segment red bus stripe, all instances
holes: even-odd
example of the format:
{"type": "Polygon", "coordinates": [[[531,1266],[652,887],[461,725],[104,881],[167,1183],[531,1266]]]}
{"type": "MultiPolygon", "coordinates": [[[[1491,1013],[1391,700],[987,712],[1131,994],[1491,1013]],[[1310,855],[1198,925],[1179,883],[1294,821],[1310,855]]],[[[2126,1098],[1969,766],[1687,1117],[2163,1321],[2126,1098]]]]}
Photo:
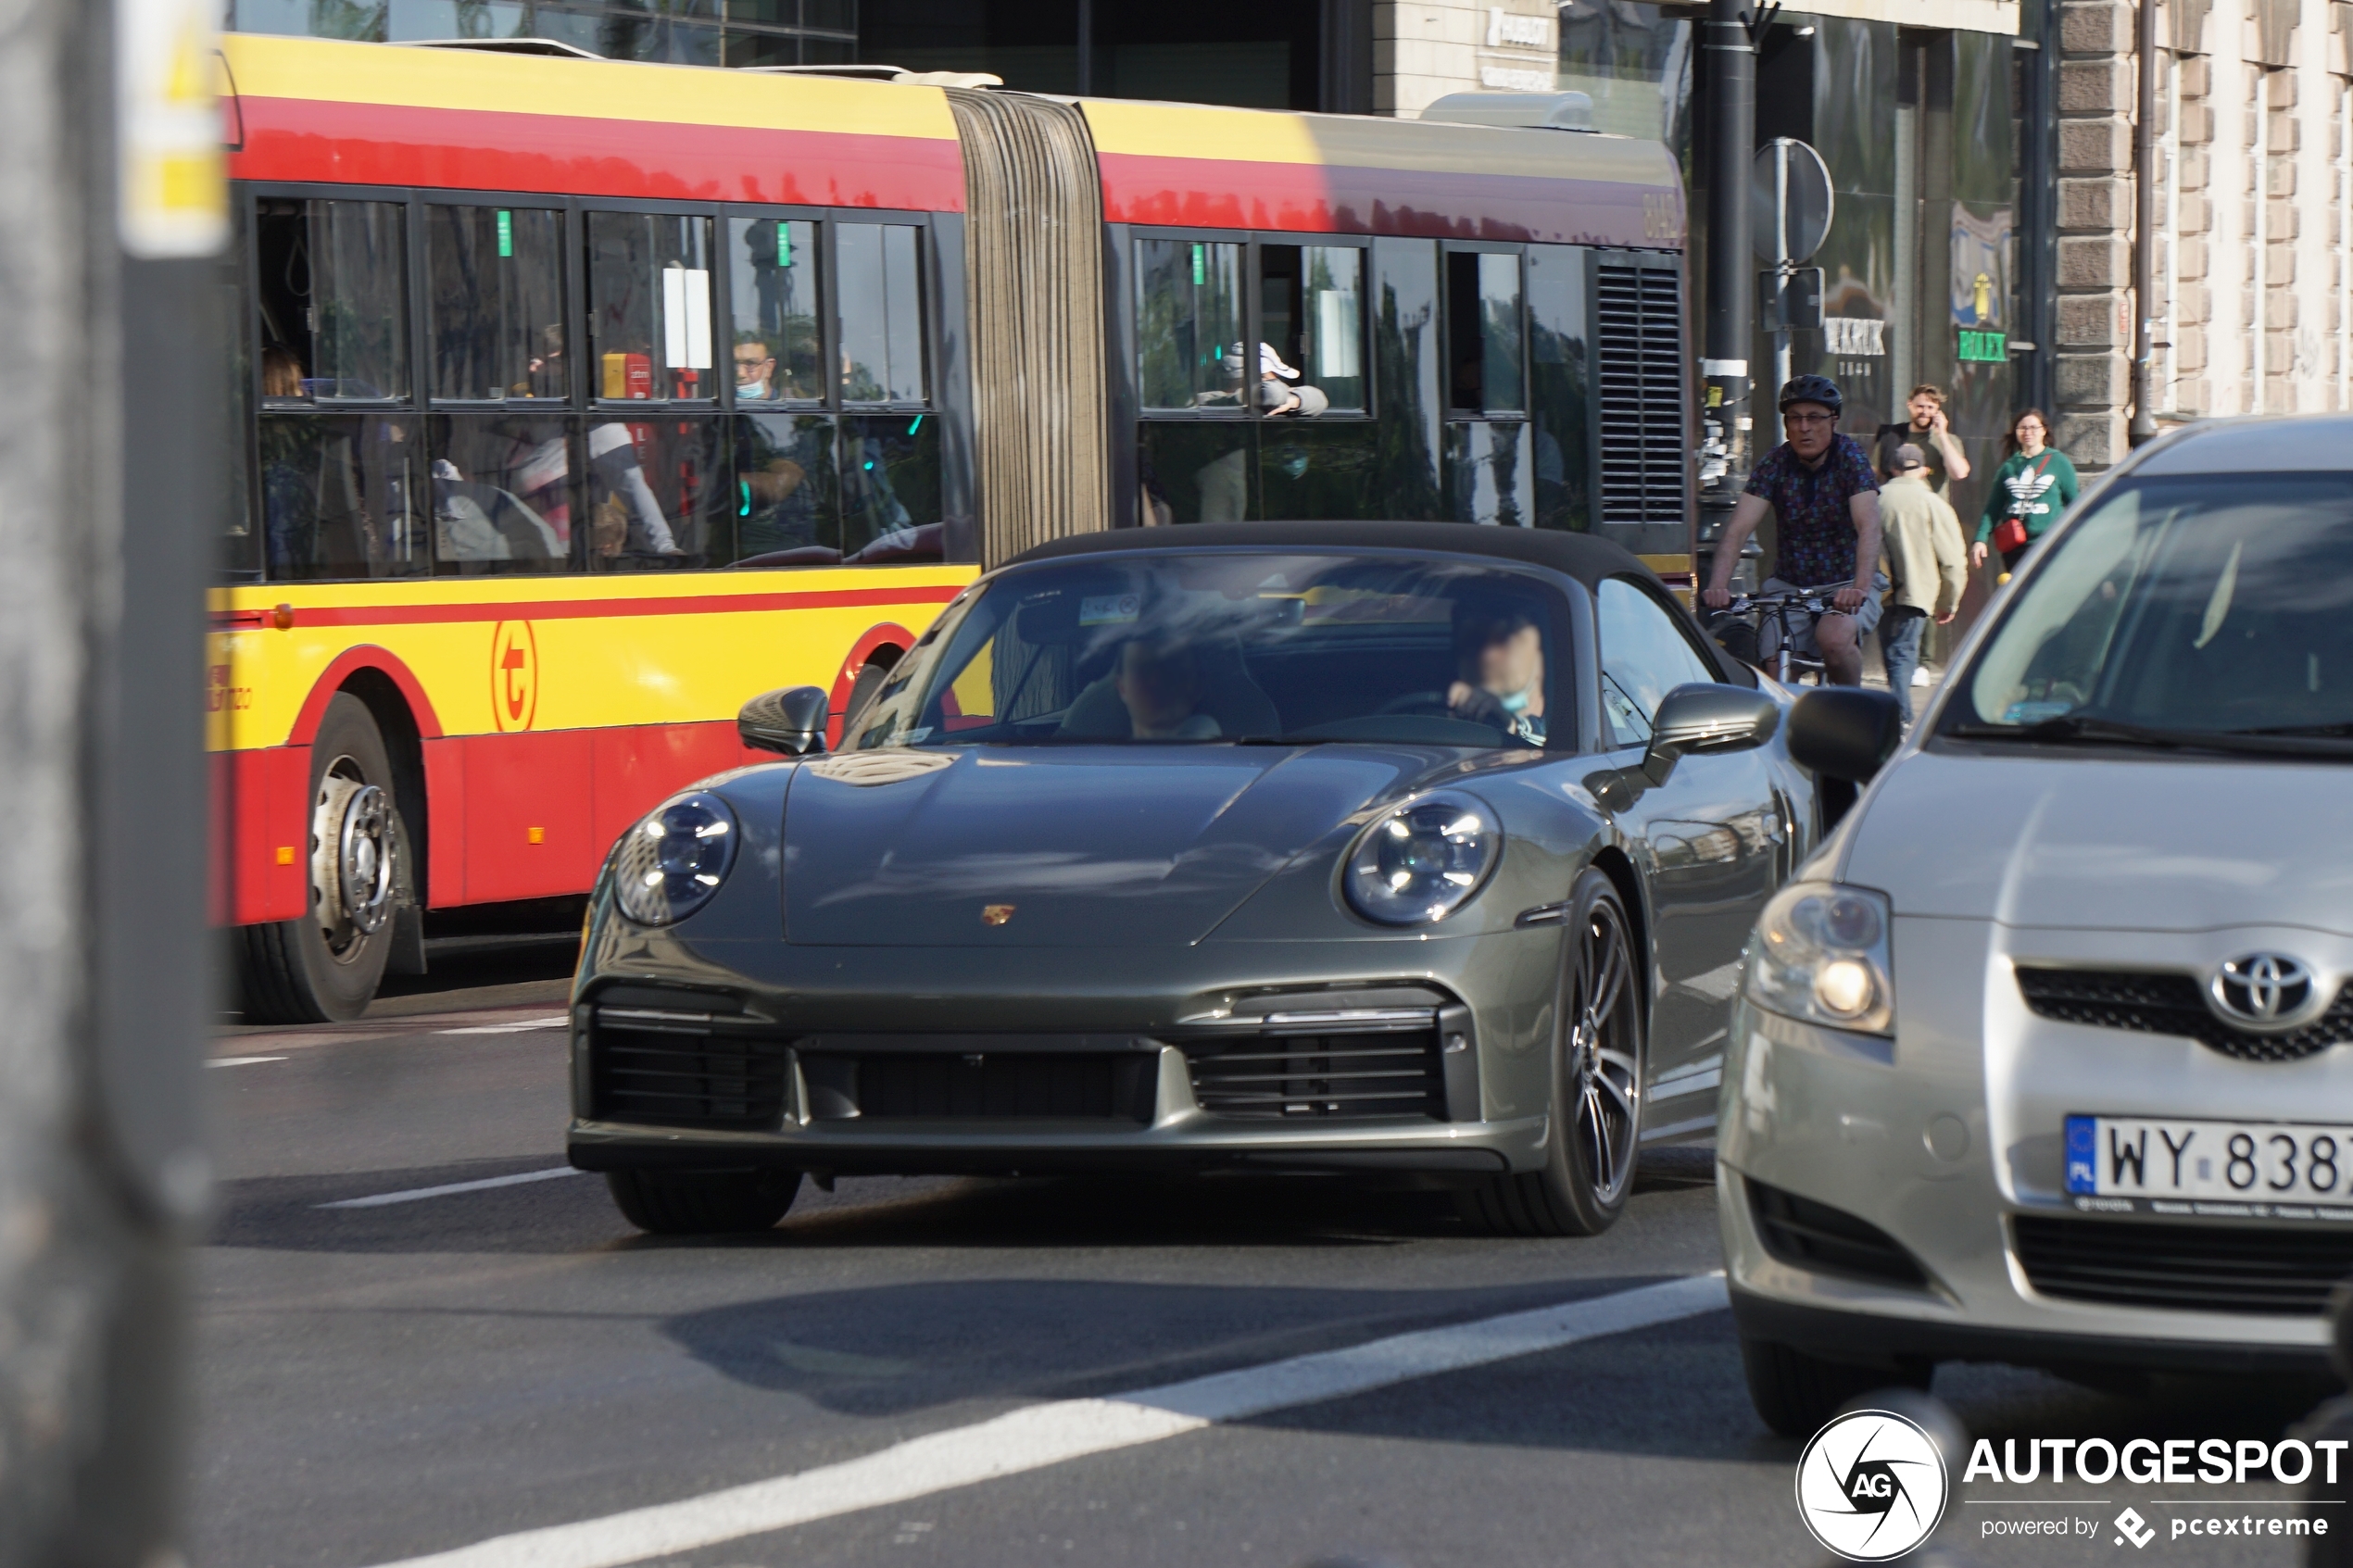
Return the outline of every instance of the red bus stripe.
{"type": "Polygon", "coordinates": [[[1625,182],[1489,173],[1468,173],[1099,153],[1107,221],[1166,226],[1406,235],[1646,247],[1680,247],[1682,242],[1683,199],[1673,188],[1625,182]]]}
{"type": "Polygon", "coordinates": [[[958,585],[919,587],[576,600],[524,600],[481,603],[327,607],[298,607],[295,612],[295,627],[344,627],[691,615],[948,603],[963,591],[958,585]]]}
{"type": "Polygon", "coordinates": [[[365,184],[961,212],[965,187],[959,144],[945,139],[741,128],[511,112],[245,96],[237,100],[244,122],[244,147],[229,160],[235,179],[365,184]]]}

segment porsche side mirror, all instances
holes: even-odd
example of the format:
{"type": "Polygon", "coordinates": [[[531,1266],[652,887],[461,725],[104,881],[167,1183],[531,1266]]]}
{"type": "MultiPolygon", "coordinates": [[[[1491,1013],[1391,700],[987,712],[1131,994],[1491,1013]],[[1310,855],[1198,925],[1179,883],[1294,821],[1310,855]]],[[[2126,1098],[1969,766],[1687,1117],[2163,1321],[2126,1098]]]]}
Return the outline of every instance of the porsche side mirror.
{"type": "Polygon", "coordinates": [[[738,734],[744,746],[793,757],[824,751],[829,696],[822,687],[801,686],[761,694],[747,702],[738,712],[738,734]]]}
{"type": "Polygon", "coordinates": [[[1785,746],[1792,759],[1818,774],[1859,784],[1869,782],[1891,757],[1901,742],[1902,729],[1898,703],[1892,694],[1875,689],[1825,686],[1804,692],[1792,706],[1785,746]]]}
{"type": "Polygon", "coordinates": [[[1763,692],[1725,684],[1692,683],[1674,688],[1664,696],[1653,721],[1653,734],[1642,769],[1654,784],[1664,784],[1678,760],[1688,754],[1748,750],[1770,740],[1780,723],[1780,707],[1763,692]]]}

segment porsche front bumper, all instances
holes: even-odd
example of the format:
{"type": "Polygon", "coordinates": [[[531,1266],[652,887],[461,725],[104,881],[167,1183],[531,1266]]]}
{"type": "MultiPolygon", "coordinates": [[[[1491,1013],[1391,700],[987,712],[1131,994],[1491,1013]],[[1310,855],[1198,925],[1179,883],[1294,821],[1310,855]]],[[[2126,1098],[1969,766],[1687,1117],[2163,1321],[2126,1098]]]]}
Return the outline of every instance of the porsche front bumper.
{"type": "Polygon", "coordinates": [[[1559,933],[1542,928],[1472,937],[1390,941],[1204,944],[1163,949],[879,949],[640,938],[594,953],[574,995],[573,1162],[585,1169],[778,1167],[815,1172],[922,1173],[1245,1168],[1397,1172],[1459,1177],[1533,1168],[1543,1157],[1559,933]]]}

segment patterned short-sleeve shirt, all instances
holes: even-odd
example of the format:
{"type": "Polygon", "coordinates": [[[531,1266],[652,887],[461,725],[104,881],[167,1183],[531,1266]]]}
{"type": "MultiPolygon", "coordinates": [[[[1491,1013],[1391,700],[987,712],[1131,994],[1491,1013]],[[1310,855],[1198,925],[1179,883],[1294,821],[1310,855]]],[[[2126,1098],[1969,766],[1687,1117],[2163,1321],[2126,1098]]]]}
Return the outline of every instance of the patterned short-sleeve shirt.
{"type": "Polygon", "coordinates": [[[1838,433],[1818,465],[1810,469],[1782,443],[1754,467],[1744,493],[1766,499],[1776,513],[1778,546],[1771,575],[1795,586],[1807,588],[1851,582],[1856,574],[1856,536],[1849,505],[1851,496],[1881,488],[1866,450],[1855,439],[1838,433]]]}

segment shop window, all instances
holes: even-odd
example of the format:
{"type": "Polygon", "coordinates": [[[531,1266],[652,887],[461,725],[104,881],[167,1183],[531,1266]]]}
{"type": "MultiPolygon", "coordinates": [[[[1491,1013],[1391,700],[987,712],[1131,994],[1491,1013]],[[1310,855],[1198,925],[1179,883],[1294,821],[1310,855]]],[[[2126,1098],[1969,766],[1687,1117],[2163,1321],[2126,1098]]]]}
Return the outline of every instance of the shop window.
{"type": "Polygon", "coordinates": [[[404,207],[386,202],[264,199],[257,213],[258,295],[265,398],[271,403],[401,400],[409,395],[404,207]]]}
{"type": "Polygon", "coordinates": [[[431,490],[435,557],[443,571],[467,574],[562,572],[592,544],[579,501],[577,433],[572,418],[509,415],[447,415],[431,420],[431,490]]]}
{"type": "Polygon", "coordinates": [[[1137,281],[1137,337],[1143,408],[1164,410],[1215,407],[1240,408],[1244,375],[1240,245],[1139,238],[1135,245],[1137,281]]]}
{"type": "Polygon", "coordinates": [[[415,478],[410,439],[415,420],[405,416],[271,413],[260,418],[258,433],[258,482],[268,575],[275,581],[416,575],[430,571],[432,556],[421,508],[414,504],[415,478]]]}
{"type": "Polygon", "coordinates": [[[550,209],[434,205],[426,208],[429,328],[434,397],[453,400],[566,397],[571,394],[561,265],[563,214],[550,209]]]}
{"type": "Polygon", "coordinates": [[[837,226],[841,345],[841,396],[845,402],[921,404],[925,399],[919,230],[912,225],[845,223],[837,226]]]}
{"type": "Polygon", "coordinates": [[[607,400],[694,400],[713,398],[710,257],[711,224],[708,219],[648,214],[596,212],[586,215],[589,309],[594,374],[592,395],[607,400]]]}
{"type": "Polygon", "coordinates": [[[1449,361],[1449,407],[1457,413],[1516,414],[1524,410],[1520,257],[1512,254],[1489,252],[1452,252],[1446,256],[1446,321],[1449,361]]]}
{"type": "Polygon", "coordinates": [[[1364,250],[1352,246],[1267,245],[1260,247],[1261,338],[1296,376],[1277,375],[1276,397],[1261,394],[1263,412],[1313,417],[1328,411],[1361,412],[1366,408],[1363,320],[1364,250]]]}
{"type": "Polygon", "coordinates": [[[804,220],[729,220],[728,247],[733,320],[731,351],[735,394],[738,406],[780,402],[821,402],[824,397],[817,224],[804,220]]]}

